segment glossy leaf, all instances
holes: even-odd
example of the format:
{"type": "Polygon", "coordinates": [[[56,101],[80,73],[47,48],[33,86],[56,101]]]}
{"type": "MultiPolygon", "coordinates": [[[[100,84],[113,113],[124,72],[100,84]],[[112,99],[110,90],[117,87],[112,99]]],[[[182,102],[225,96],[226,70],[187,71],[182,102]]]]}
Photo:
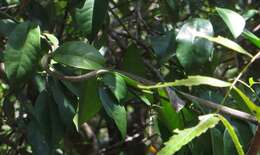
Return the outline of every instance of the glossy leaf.
{"type": "Polygon", "coordinates": [[[104,60],[103,56],[99,53],[97,49],[96,49],[92,46],[86,43],[79,41],[73,41],[65,43],[58,48],[53,54],[53,59],[58,62],[74,67],[83,69],[94,70],[103,68],[102,65],[103,65],[105,60],[104,60]]]}
{"type": "Polygon", "coordinates": [[[185,86],[189,87],[190,86],[207,85],[215,87],[227,87],[231,86],[231,83],[220,80],[215,78],[204,76],[188,76],[188,78],[186,79],[177,80],[173,82],[169,82],[161,83],[154,85],[148,86],[138,85],[139,88],[146,89],[151,89],[167,87],[174,86],[185,86]]]}
{"type": "Polygon", "coordinates": [[[190,71],[193,71],[201,68],[200,66],[208,62],[209,62],[212,57],[214,48],[212,43],[202,38],[198,38],[193,32],[193,31],[201,33],[208,36],[212,36],[214,32],[213,31],[213,27],[210,22],[210,21],[203,19],[195,19],[183,25],[177,35],[176,39],[178,43],[176,54],[179,61],[184,68],[190,71]]]}
{"type": "Polygon", "coordinates": [[[189,128],[182,130],[175,130],[176,135],[173,135],[168,142],[165,143],[165,147],[162,148],[158,153],[158,155],[171,155],[178,151],[179,150],[185,145],[195,138],[199,136],[205,132],[210,128],[212,128],[216,125],[218,124],[219,120],[220,119],[213,114],[209,114],[207,115],[201,116],[199,117],[200,121],[199,124],[194,127],[189,128]]]}
{"type": "Polygon", "coordinates": [[[121,101],[126,97],[127,93],[127,89],[126,84],[123,77],[122,78],[119,74],[113,73],[115,74],[105,74],[103,77],[103,81],[105,85],[109,88],[114,95],[118,101],[119,102],[121,101]]]}
{"type": "Polygon", "coordinates": [[[13,83],[17,83],[22,82],[27,79],[31,77],[33,72],[34,72],[38,62],[40,54],[40,50],[41,46],[40,41],[40,28],[37,26],[33,24],[28,22],[24,22],[24,23],[19,24],[12,32],[9,37],[4,55],[5,71],[9,80],[13,83]]]}
{"type": "Polygon", "coordinates": [[[104,87],[100,87],[102,88],[99,88],[99,96],[102,104],[108,116],[112,118],[114,121],[120,132],[122,137],[125,138],[126,134],[127,126],[127,120],[126,116],[127,114],[124,106],[119,104],[116,100],[111,97],[109,93],[110,93],[108,89],[104,87]]]}
{"type": "Polygon", "coordinates": [[[243,33],[243,36],[256,46],[259,48],[260,48],[260,38],[258,37],[254,34],[247,30],[246,29],[243,33]]]}
{"type": "Polygon", "coordinates": [[[105,18],[106,12],[107,14],[108,1],[106,0],[85,0],[85,2],[82,8],[77,8],[75,12],[75,21],[77,25],[81,32],[82,32],[85,34],[93,34],[97,33],[101,26],[105,18]]]}
{"type": "Polygon", "coordinates": [[[235,39],[236,38],[243,32],[246,22],[245,24],[245,20],[242,16],[235,12],[231,10],[222,8],[216,8],[217,12],[224,21],[228,27],[235,39]]]}

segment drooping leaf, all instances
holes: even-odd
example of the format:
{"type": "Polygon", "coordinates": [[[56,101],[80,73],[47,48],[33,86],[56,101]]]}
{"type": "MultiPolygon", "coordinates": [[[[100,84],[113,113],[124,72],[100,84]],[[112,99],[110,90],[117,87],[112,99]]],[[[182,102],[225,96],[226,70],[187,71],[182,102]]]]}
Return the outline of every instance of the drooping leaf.
{"type": "Polygon", "coordinates": [[[212,154],[215,155],[223,155],[223,141],[222,137],[223,137],[221,133],[217,128],[214,128],[210,130],[211,137],[212,141],[212,154]]]}
{"type": "Polygon", "coordinates": [[[71,100],[66,96],[65,95],[62,90],[61,84],[57,80],[53,79],[54,80],[50,80],[51,90],[51,92],[53,96],[54,100],[58,106],[59,114],[61,118],[63,123],[67,126],[66,127],[70,128],[73,123],[72,121],[75,114],[75,109],[71,102],[71,100]]]}
{"type": "Polygon", "coordinates": [[[127,114],[124,106],[119,104],[116,100],[112,98],[109,93],[110,93],[108,89],[104,87],[100,87],[102,88],[99,88],[99,96],[102,104],[108,116],[112,118],[113,119],[121,134],[124,139],[126,135],[127,125],[127,118],[126,114],[127,114]]]}
{"type": "Polygon", "coordinates": [[[96,49],[92,46],[86,43],[79,41],[73,41],[65,43],[58,48],[53,54],[53,59],[58,62],[74,67],[84,69],[92,70],[101,69],[104,62],[105,61],[103,57],[98,51],[97,49],[96,49]]]}
{"type": "Polygon", "coordinates": [[[75,12],[75,21],[77,26],[80,30],[82,32],[85,34],[91,34],[92,32],[92,35],[96,34],[101,27],[102,24],[105,18],[107,11],[108,4],[108,0],[85,0],[85,2],[82,8],[77,8],[75,12]]]}
{"type": "Polygon", "coordinates": [[[92,78],[86,81],[84,81],[84,85],[81,90],[81,94],[79,98],[79,102],[78,117],[78,121],[77,123],[79,126],[85,122],[86,122],[92,118],[92,117],[98,113],[101,107],[101,105],[98,94],[98,85],[97,80],[92,78]]]}
{"type": "Polygon", "coordinates": [[[174,131],[178,134],[172,136],[169,141],[165,143],[165,147],[162,148],[158,153],[158,155],[171,155],[178,151],[179,150],[185,145],[195,138],[199,136],[210,128],[212,128],[216,125],[217,125],[220,119],[213,114],[207,114],[209,115],[204,115],[199,117],[200,121],[199,124],[194,127],[189,128],[182,130],[176,130],[174,131]]]}
{"type": "Polygon", "coordinates": [[[240,155],[244,155],[244,152],[237,136],[234,129],[230,123],[222,116],[221,115],[217,115],[217,116],[221,121],[226,128],[228,132],[229,133],[232,140],[237,150],[237,153],[240,155]]]}
{"type": "Polygon", "coordinates": [[[193,31],[201,33],[208,36],[213,36],[213,27],[210,22],[210,21],[203,19],[195,19],[183,25],[177,35],[176,39],[178,43],[176,54],[179,61],[183,67],[189,71],[193,71],[197,69],[200,69],[202,65],[208,62],[209,62],[212,57],[214,48],[213,47],[213,43],[202,38],[198,38],[193,32],[193,31]]]}
{"type": "Polygon", "coordinates": [[[114,95],[118,101],[119,102],[125,98],[127,94],[127,89],[126,84],[123,78],[123,76],[122,78],[119,74],[113,73],[115,74],[105,74],[103,78],[103,81],[105,85],[109,88],[114,95]]]}
{"type": "Polygon", "coordinates": [[[154,85],[148,86],[138,85],[139,88],[147,89],[151,89],[167,87],[174,86],[194,86],[203,85],[207,85],[215,87],[227,87],[231,86],[231,83],[214,78],[205,76],[188,76],[188,78],[186,79],[177,80],[173,82],[169,82],[161,83],[154,85]]]}
{"type": "Polygon", "coordinates": [[[41,48],[40,39],[40,28],[37,26],[29,22],[25,22],[16,26],[16,27],[12,32],[9,37],[6,48],[5,52],[4,50],[5,71],[11,83],[17,83],[22,82],[32,76],[35,68],[36,68],[39,59],[40,53],[40,46],[41,48]]]}
{"type": "Polygon", "coordinates": [[[207,39],[210,41],[217,43],[224,46],[237,52],[248,56],[250,57],[254,57],[252,55],[240,46],[240,45],[233,41],[228,39],[221,36],[215,37],[208,36],[200,33],[197,33],[197,36],[207,39]]]}
{"type": "Polygon", "coordinates": [[[231,10],[222,8],[216,8],[217,12],[224,21],[228,27],[234,37],[235,38],[236,38],[243,32],[245,25],[245,20],[242,16],[235,12],[231,10]]]}
{"type": "Polygon", "coordinates": [[[250,110],[256,117],[259,122],[260,120],[260,107],[258,106],[250,100],[250,98],[244,94],[241,90],[235,87],[233,89],[237,92],[244,101],[244,102],[250,110]]]}
{"type": "Polygon", "coordinates": [[[259,48],[260,48],[260,38],[258,37],[254,34],[247,30],[246,29],[243,33],[243,36],[256,46],[259,48]]]}

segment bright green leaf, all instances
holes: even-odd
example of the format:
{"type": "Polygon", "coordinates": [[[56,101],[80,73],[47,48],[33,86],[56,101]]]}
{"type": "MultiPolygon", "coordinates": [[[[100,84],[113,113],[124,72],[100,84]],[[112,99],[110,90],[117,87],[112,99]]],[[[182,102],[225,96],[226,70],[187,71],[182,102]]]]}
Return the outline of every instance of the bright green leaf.
{"type": "Polygon", "coordinates": [[[222,8],[216,8],[216,9],[218,13],[224,21],[230,30],[232,34],[235,37],[233,38],[237,38],[243,31],[246,23],[245,24],[245,20],[242,16],[235,12],[231,10],[222,8]]]}
{"type": "Polygon", "coordinates": [[[243,33],[243,36],[256,46],[259,48],[260,48],[260,38],[258,37],[254,34],[247,30],[246,29],[243,33]]]}
{"type": "Polygon", "coordinates": [[[139,88],[146,89],[151,89],[167,87],[174,86],[194,86],[203,85],[207,85],[215,87],[227,87],[231,86],[231,83],[220,80],[215,78],[204,76],[190,76],[186,79],[177,80],[173,82],[167,82],[150,86],[148,86],[138,85],[139,88]]]}
{"type": "Polygon", "coordinates": [[[103,65],[105,60],[104,60],[103,56],[99,53],[97,49],[87,43],[86,43],[79,41],[73,41],[65,43],[58,48],[53,54],[53,59],[58,62],[74,67],[83,69],[94,70],[103,68],[102,65],[103,65]]]}
{"type": "Polygon", "coordinates": [[[179,150],[185,145],[208,130],[209,128],[213,128],[214,126],[218,124],[219,120],[220,119],[213,114],[209,114],[207,115],[201,116],[199,117],[200,121],[199,124],[194,127],[189,128],[182,130],[175,130],[176,135],[173,135],[168,142],[165,143],[165,147],[162,148],[158,153],[158,155],[171,155],[178,151],[179,150]]]}

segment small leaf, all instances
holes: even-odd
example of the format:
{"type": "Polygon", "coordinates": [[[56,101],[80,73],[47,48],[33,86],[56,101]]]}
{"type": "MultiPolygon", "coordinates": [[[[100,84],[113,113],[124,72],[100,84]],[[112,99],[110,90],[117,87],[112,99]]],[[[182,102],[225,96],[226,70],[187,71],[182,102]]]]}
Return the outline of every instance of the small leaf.
{"type": "Polygon", "coordinates": [[[256,117],[259,122],[260,122],[260,107],[258,106],[249,99],[241,90],[236,87],[233,87],[233,88],[240,96],[244,101],[247,106],[250,110],[256,117]]]}
{"type": "Polygon", "coordinates": [[[119,103],[121,101],[126,97],[127,93],[127,89],[126,84],[124,80],[124,78],[122,78],[119,74],[115,73],[113,74],[105,74],[103,78],[103,80],[104,84],[108,87],[115,96],[119,103]]]}
{"type": "Polygon", "coordinates": [[[202,19],[195,19],[183,25],[177,35],[176,39],[178,43],[176,54],[177,57],[182,66],[189,71],[193,71],[196,69],[201,69],[201,66],[206,63],[210,61],[212,57],[214,48],[212,43],[202,38],[198,38],[193,32],[198,32],[208,36],[213,36],[213,27],[209,20],[202,19]]]}
{"type": "Polygon", "coordinates": [[[188,78],[187,79],[177,80],[173,82],[167,82],[160,84],[160,83],[155,85],[149,86],[138,85],[139,88],[144,89],[151,89],[167,87],[174,86],[194,86],[203,85],[207,85],[215,87],[227,87],[231,86],[231,83],[220,80],[215,78],[204,76],[188,76],[188,78]]]}
{"type": "Polygon", "coordinates": [[[40,54],[40,50],[41,46],[40,41],[40,28],[28,22],[24,22],[16,26],[16,27],[12,32],[9,37],[7,44],[6,49],[4,52],[4,57],[5,69],[8,79],[13,83],[17,83],[22,82],[26,80],[32,76],[35,68],[36,68],[39,58],[40,54]]]}
{"type": "Polygon", "coordinates": [[[233,38],[237,38],[243,31],[245,26],[245,20],[242,16],[235,12],[231,10],[222,8],[216,8],[216,9],[218,13],[224,21],[230,30],[232,34],[235,37],[233,38]]]}
{"type": "Polygon", "coordinates": [[[58,62],[74,67],[83,69],[94,70],[103,68],[102,65],[103,65],[105,61],[103,57],[98,51],[97,49],[96,49],[92,46],[86,43],[79,41],[73,41],[65,43],[58,48],[53,54],[53,59],[58,62]]]}
{"type": "Polygon", "coordinates": [[[126,116],[127,114],[125,109],[124,106],[120,105],[116,100],[111,97],[109,93],[110,93],[108,89],[104,87],[100,87],[102,88],[99,88],[99,94],[101,102],[108,116],[112,118],[113,119],[121,134],[124,139],[126,135],[127,125],[127,120],[126,116]]]}
{"type": "Polygon", "coordinates": [[[169,141],[165,143],[165,147],[162,148],[158,153],[158,155],[171,155],[175,153],[179,150],[185,145],[208,130],[209,128],[213,128],[216,124],[217,125],[220,119],[213,114],[207,114],[209,115],[204,115],[199,117],[200,121],[199,124],[194,127],[189,128],[182,130],[176,130],[174,131],[178,134],[172,136],[169,141]]]}
{"type": "Polygon", "coordinates": [[[246,29],[243,33],[243,36],[256,46],[259,48],[260,48],[260,38],[258,37],[254,34],[247,30],[246,29]]]}

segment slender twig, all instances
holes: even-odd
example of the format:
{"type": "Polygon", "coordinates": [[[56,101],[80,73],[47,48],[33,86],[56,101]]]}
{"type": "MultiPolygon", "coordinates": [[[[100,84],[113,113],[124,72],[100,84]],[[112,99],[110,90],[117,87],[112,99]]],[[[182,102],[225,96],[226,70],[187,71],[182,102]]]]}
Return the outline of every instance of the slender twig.
{"type": "MultiPolygon", "coordinates": [[[[124,75],[129,77],[142,83],[146,85],[156,84],[156,83],[152,81],[123,71],[108,69],[104,69],[92,71],[88,73],[82,75],[76,76],[69,76],[58,73],[49,69],[50,55],[46,55],[42,58],[41,63],[43,68],[46,72],[52,76],[61,80],[78,81],[82,81],[96,76],[99,75],[112,72],[117,72],[124,75]]],[[[191,95],[183,92],[180,92],[181,94],[190,99],[192,99],[198,101],[202,105],[209,108],[218,110],[222,113],[224,113],[237,118],[250,121],[253,122],[257,122],[255,117],[247,113],[237,110],[209,101],[191,95]]]]}
{"type": "Polygon", "coordinates": [[[60,29],[60,32],[59,30],[57,37],[58,35],[58,40],[60,40],[61,42],[63,35],[63,33],[65,29],[66,25],[66,21],[68,17],[69,10],[70,4],[70,0],[68,0],[67,4],[66,5],[64,14],[62,22],[60,29]]]}

